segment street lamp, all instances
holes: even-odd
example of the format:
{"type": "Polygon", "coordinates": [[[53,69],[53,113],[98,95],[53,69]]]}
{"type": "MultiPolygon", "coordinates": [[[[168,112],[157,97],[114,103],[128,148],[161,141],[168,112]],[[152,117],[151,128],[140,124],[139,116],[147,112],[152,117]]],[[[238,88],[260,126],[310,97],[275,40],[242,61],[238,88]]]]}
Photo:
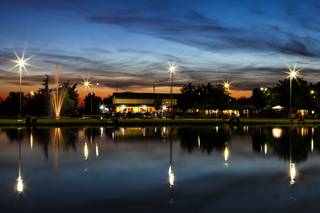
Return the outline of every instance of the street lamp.
{"type": "Polygon", "coordinates": [[[15,64],[12,69],[18,68],[19,74],[19,83],[20,87],[19,88],[19,93],[20,97],[19,98],[19,114],[21,117],[22,109],[22,72],[28,72],[27,67],[32,65],[27,62],[29,61],[31,57],[26,58],[25,55],[25,54],[24,50],[21,56],[21,57],[17,54],[15,52],[16,60],[12,60],[15,64]]]}
{"type": "Polygon", "coordinates": [[[290,82],[290,113],[289,118],[291,118],[292,112],[292,80],[295,79],[300,76],[300,71],[303,69],[297,69],[297,65],[296,64],[292,67],[288,65],[289,72],[285,72],[288,74],[287,78],[289,78],[290,82]]]}
{"type": "Polygon", "coordinates": [[[171,108],[172,110],[173,103],[173,99],[172,95],[173,91],[173,79],[175,74],[177,70],[177,65],[175,63],[171,63],[170,65],[169,63],[168,69],[170,80],[170,88],[171,104],[171,108]]]}
{"type": "Polygon", "coordinates": [[[227,97],[228,99],[227,103],[229,106],[230,99],[229,95],[230,91],[231,83],[228,81],[224,81],[223,83],[223,87],[225,91],[225,93],[229,96],[227,97]]]}
{"type": "Polygon", "coordinates": [[[230,91],[230,89],[231,85],[229,81],[224,81],[223,84],[223,86],[226,92],[229,93],[230,91]]]}
{"type": "Polygon", "coordinates": [[[90,98],[91,96],[90,103],[90,110],[92,115],[93,109],[92,96],[91,81],[88,80],[90,79],[84,79],[83,82],[83,87],[87,88],[88,91],[90,91],[90,98]]]}

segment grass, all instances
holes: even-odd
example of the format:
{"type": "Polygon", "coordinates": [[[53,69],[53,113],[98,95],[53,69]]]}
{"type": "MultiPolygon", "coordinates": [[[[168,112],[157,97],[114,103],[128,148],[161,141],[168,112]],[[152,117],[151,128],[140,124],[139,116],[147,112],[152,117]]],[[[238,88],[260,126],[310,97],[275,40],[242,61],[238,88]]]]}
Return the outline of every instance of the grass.
{"type": "MultiPolygon", "coordinates": [[[[224,119],[212,119],[196,118],[162,119],[157,118],[153,119],[142,119],[135,118],[131,119],[119,119],[118,125],[153,125],[174,124],[189,125],[206,124],[229,124],[228,120],[224,119]]],[[[64,118],[59,120],[48,118],[41,118],[37,120],[37,125],[72,125],[113,125],[113,122],[109,119],[104,119],[102,120],[94,118],[64,118]]],[[[288,119],[266,118],[240,118],[240,124],[291,124],[291,121],[288,119]]],[[[23,120],[13,119],[0,119],[0,125],[5,126],[14,126],[25,125],[23,120]]],[[[316,124],[320,124],[320,119],[305,119],[301,125],[316,124]]],[[[297,120],[295,120],[294,123],[299,124],[297,120]]]]}

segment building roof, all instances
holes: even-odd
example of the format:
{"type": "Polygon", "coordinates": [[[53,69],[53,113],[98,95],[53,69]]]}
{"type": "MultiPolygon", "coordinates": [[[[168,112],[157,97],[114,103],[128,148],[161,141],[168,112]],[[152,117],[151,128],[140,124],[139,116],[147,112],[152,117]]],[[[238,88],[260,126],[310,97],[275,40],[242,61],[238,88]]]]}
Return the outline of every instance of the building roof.
{"type": "Polygon", "coordinates": [[[143,93],[125,92],[116,92],[112,94],[113,98],[122,99],[158,99],[156,98],[163,99],[170,99],[171,97],[176,99],[181,94],[177,94],[177,93],[171,95],[170,93],[143,93]]]}

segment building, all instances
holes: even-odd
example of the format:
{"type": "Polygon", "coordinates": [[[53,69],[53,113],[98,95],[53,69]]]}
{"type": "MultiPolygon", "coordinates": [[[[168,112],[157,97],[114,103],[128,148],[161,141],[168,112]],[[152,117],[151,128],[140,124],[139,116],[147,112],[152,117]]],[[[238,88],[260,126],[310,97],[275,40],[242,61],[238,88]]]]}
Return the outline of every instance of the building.
{"type": "Polygon", "coordinates": [[[157,109],[164,112],[171,108],[172,105],[176,105],[179,94],[157,93],[143,93],[123,92],[117,92],[113,93],[112,100],[114,107],[115,112],[126,113],[151,113],[157,111],[157,109]]]}

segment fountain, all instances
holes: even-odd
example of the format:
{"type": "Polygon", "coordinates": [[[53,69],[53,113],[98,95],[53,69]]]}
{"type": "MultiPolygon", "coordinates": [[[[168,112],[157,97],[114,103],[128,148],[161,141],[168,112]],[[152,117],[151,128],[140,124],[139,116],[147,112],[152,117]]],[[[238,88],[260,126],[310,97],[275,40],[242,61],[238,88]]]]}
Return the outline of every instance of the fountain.
{"type": "Polygon", "coordinates": [[[51,96],[51,103],[54,111],[55,117],[55,119],[60,119],[60,117],[61,111],[66,94],[66,92],[65,88],[61,87],[60,82],[59,84],[60,76],[60,65],[58,64],[56,64],[55,76],[55,80],[56,88],[53,89],[53,93],[51,96]]]}

